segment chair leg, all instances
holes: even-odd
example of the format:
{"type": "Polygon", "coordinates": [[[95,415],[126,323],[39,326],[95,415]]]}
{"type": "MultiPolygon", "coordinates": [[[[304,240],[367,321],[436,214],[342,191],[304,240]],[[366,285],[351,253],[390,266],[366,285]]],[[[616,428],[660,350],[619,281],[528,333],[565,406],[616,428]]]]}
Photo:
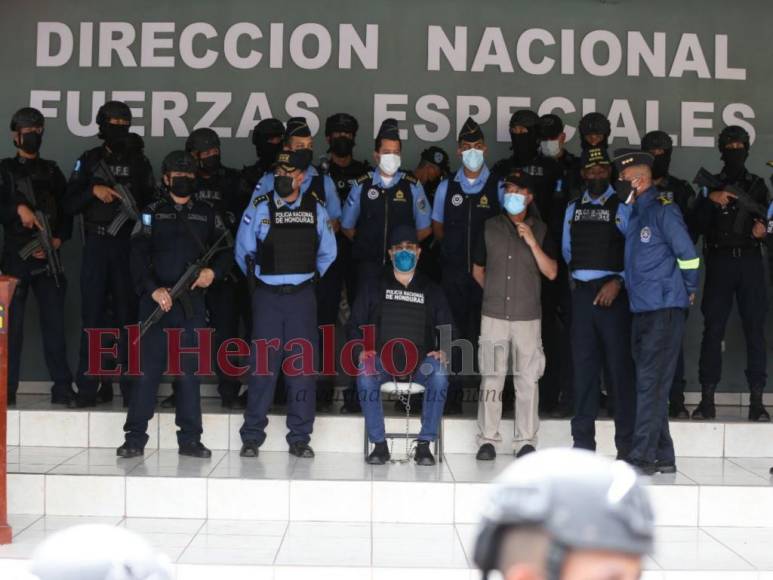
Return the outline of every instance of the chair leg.
{"type": "Polygon", "coordinates": [[[364,432],[364,456],[366,460],[368,456],[370,449],[368,435],[367,430],[365,426],[363,426],[364,432]]]}

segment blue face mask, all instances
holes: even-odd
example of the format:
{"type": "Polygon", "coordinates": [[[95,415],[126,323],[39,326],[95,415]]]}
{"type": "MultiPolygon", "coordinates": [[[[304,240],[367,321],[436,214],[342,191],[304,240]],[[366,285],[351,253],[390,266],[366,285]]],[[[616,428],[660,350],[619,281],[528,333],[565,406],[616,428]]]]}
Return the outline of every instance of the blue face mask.
{"type": "Polygon", "coordinates": [[[511,215],[517,215],[523,212],[526,208],[526,196],[518,193],[506,193],[504,197],[504,209],[511,215]]]}
{"type": "Polygon", "coordinates": [[[411,272],[415,268],[417,260],[416,252],[406,249],[401,249],[394,253],[393,258],[394,267],[401,273],[406,273],[411,272]]]}
{"type": "Polygon", "coordinates": [[[469,149],[462,152],[462,160],[464,167],[473,172],[477,172],[482,167],[484,160],[484,155],[482,150],[472,148],[474,149],[469,149]]]}

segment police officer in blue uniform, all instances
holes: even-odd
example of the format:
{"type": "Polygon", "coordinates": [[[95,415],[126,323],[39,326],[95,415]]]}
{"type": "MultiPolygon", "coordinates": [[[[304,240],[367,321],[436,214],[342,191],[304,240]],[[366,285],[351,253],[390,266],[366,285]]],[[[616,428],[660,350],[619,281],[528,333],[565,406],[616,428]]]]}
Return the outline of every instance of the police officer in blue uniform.
{"type": "MultiPolygon", "coordinates": [[[[97,401],[98,376],[87,376],[89,350],[88,339],[85,329],[101,327],[109,296],[114,324],[121,329],[137,321],[137,298],[132,289],[129,261],[125,258],[130,254],[130,235],[136,224],[128,219],[114,236],[107,230],[121,211],[120,193],[113,188],[117,182],[133,197],[138,208],[144,207],[154,199],[156,191],[152,169],[148,159],[134,146],[129,133],[132,112],[124,102],[108,101],[98,111],[96,119],[103,145],[86,151],[77,161],[69,181],[63,207],[68,214],[82,214],[85,244],[83,249],[80,280],[82,329],[79,362],[76,378],[78,389],[77,407],[94,407],[97,401]],[[105,162],[110,175],[106,175],[98,168],[101,161],[105,162]]],[[[127,359],[126,336],[122,331],[119,346],[119,362],[125,363],[127,359]]],[[[124,375],[119,382],[125,402],[130,393],[131,380],[124,375]]]]}
{"type": "Polygon", "coordinates": [[[51,399],[53,404],[68,404],[72,397],[72,375],[67,358],[64,322],[64,304],[66,285],[64,271],[51,271],[44,248],[38,247],[30,256],[23,250],[36,242],[41,224],[35,212],[41,211],[50,225],[50,242],[57,255],[62,244],[72,236],[72,217],[63,212],[62,202],[67,182],[56,162],[42,159],[39,154],[44,132],[44,117],[37,109],[26,107],[17,111],[11,119],[10,128],[17,155],[0,161],[0,220],[3,224],[4,236],[2,259],[2,272],[19,279],[10,305],[12,313],[9,324],[8,381],[8,404],[15,404],[19,380],[26,300],[31,289],[38,303],[45,361],[52,380],[51,399]]]}
{"type": "MultiPolygon", "coordinates": [[[[714,393],[721,378],[722,343],[735,296],[746,340],[747,354],[747,367],[745,372],[750,392],[750,405],[748,417],[750,421],[771,421],[762,401],[767,375],[767,360],[765,326],[768,303],[762,256],[762,248],[766,235],[766,228],[763,219],[743,210],[735,199],[736,195],[723,190],[709,191],[705,188],[698,197],[694,213],[697,231],[703,235],[706,266],[706,276],[701,307],[704,317],[704,330],[699,363],[699,378],[702,389],[701,403],[693,413],[693,419],[715,419],[714,393]]],[[[725,187],[734,186],[742,190],[749,200],[763,207],[767,206],[769,193],[763,179],[749,172],[745,166],[750,146],[749,134],[739,126],[727,126],[719,135],[718,144],[724,165],[722,170],[716,177],[725,187]]]]}
{"type": "MultiPolygon", "coordinates": [[[[434,209],[434,200],[436,191],[442,181],[450,177],[451,173],[448,153],[443,149],[437,146],[431,146],[421,151],[419,163],[412,173],[421,185],[430,204],[434,209]]],[[[441,282],[440,243],[433,233],[421,242],[422,253],[418,268],[432,280],[437,283],[441,282]]]]}
{"type": "Polygon", "coordinates": [[[668,399],[685,327],[687,309],[693,303],[699,280],[699,258],[680,211],[668,196],[662,196],[652,181],[653,157],[645,151],[618,150],[614,159],[619,175],[615,188],[620,200],[633,205],[626,234],[624,265],[625,282],[632,314],[632,350],[635,366],[637,402],[633,444],[626,460],[645,474],[674,473],[676,469],[674,450],[668,424],[668,399]]]}
{"type": "MultiPolygon", "coordinates": [[[[470,116],[459,131],[457,154],[462,158],[462,166],[453,177],[442,181],[436,190],[432,218],[433,235],[440,242],[441,254],[442,287],[451,309],[459,337],[475,345],[480,334],[480,327],[482,300],[482,289],[472,276],[472,254],[475,249],[485,221],[501,212],[501,200],[497,177],[490,171],[485,162],[485,155],[488,150],[483,133],[479,125],[470,116]]],[[[455,374],[451,378],[446,410],[446,414],[457,414],[462,412],[463,383],[464,376],[455,374]]],[[[457,352],[452,355],[453,373],[462,372],[462,354],[457,352]]]]}
{"type": "Polygon", "coordinates": [[[353,256],[358,274],[358,288],[363,287],[371,280],[379,279],[387,259],[388,244],[390,231],[399,225],[410,225],[415,227],[420,242],[431,234],[431,207],[421,186],[412,174],[401,171],[401,142],[397,121],[393,119],[386,119],[381,126],[375,141],[374,159],[378,168],[359,177],[350,193],[343,211],[342,226],[345,235],[353,241],[353,256]]]}
{"type": "MultiPolygon", "coordinates": [[[[163,186],[161,196],[142,210],[141,227],[132,237],[130,260],[134,286],[140,296],[140,318],[145,321],[158,306],[164,313],[159,321],[150,327],[140,341],[141,374],[131,397],[125,426],[125,443],[117,449],[118,457],[129,458],[142,455],[148,439],[147,426],[153,415],[159,383],[167,363],[167,329],[182,329],[180,348],[193,349],[198,345],[197,329],[206,327],[205,301],[203,291],[215,281],[223,278],[232,266],[232,255],[228,246],[216,254],[208,265],[204,265],[189,290],[175,300],[169,292],[190,264],[201,258],[215,244],[222,245],[226,229],[211,204],[195,199],[197,162],[188,152],[175,151],[166,156],[162,165],[163,186]]],[[[209,458],[212,454],[200,441],[202,426],[200,399],[200,378],[195,374],[200,365],[193,355],[181,355],[181,369],[176,400],[176,423],[180,429],[177,434],[180,455],[202,458],[209,458]]]]}
{"type": "Polygon", "coordinates": [[[614,398],[615,440],[619,459],[624,459],[631,449],[636,405],[633,363],[631,355],[631,316],[623,278],[625,239],[631,208],[618,198],[610,182],[611,165],[605,149],[591,148],[583,151],[581,159],[585,189],[581,197],[569,203],[565,214],[562,241],[562,254],[572,276],[572,313],[571,336],[574,385],[575,412],[571,422],[574,447],[596,451],[595,423],[600,407],[600,384],[603,368],[607,369],[610,382],[607,387],[614,398]]]}
{"type": "Polygon", "coordinates": [[[250,199],[259,181],[266,173],[270,173],[277,156],[282,148],[282,140],[285,129],[283,124],[278,119],[272,118],[262,119],[254,128],[251,137],[256,153],[256,162],[243,168],[241,172],[240,196],[250,199]]]}
{"type": "MultiPolygon", "coordinates": [[[[692,222],[692,210],[695,204],[695,191],[688,181],[681,179],[670,174],[669,170],[673,151],[673,141],[667,132],[656,130],[648,133],[642,138],[641,149],[650,153],[654,158],[652,170],[654,184],[658,187],[662,195],[671,196],[674,202],[679,208],[687,225],[693,241],[697,241],[692,222]]],[[[682,345],[675,374],[670,393],[669,416],[673,418],[689,418],[689,413],[684,403],[684,394],[686,383],[684,375],[684,349],[682,345]]]]}
{"type": "MultiPolygon", "coordinates": [[[[248,403],[240,433],[243,444],[240,454],[244,457],[256,457],[266,437],[267,415],[272,403],[278,374],[286,355],[298,355],[297,350],[311,349],[316,354],[318,341],[316,298],[313,284],[316,276],[323,276],[337,255],[333,227],[324,206],[316,196],[302,194],[301,190],[311,161],[311,149],[303,148],[280,153],[274,171],[273,190],[254,198],[254,212],[245,212],[238,231],[235,254],[237,263],[246,275],[256,277],[257,286],[252,295],[253,319],[252,340],[278,342],[278,348],[268,348],[262,354],[254,344],[248,388],[248,403]],[[256,264],[252,270],[248,269],[248,262],[256,264]],[[284,351],[290,340],[295,344],[284,351]]],[[[284,373],[288,396],[287,420],[289,452],[298,457],[313,457],[314,453],[309,443],[315,416],[315,375],[305,368],[299,373],[284,373]]]]}

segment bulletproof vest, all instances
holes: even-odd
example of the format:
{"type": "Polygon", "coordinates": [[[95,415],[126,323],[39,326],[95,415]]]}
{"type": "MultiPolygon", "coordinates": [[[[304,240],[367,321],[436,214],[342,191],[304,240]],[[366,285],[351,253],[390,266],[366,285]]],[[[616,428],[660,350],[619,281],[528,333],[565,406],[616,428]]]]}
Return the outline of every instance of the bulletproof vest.
{"type": "MultiPolygon", "coordinates": [[[[87,161],[90,165],[89,170],[95,172],[99,159],[104,159],[116,184],[121,184],[132,195],[137,199],[136,193],[132,189],[137,164],[135,154],[130,153],[119,156],[110,154],[103,148],[98,148],[92,151],[92,156],[87,161]]],[[[120,203],[117,199],[109,203],[104,203],[94,198],[84,211],[84,219],[86,223],[101,225],[109,225],[120,210],[120,203]]],[[[95,184],[109,185],[108,180],[95,178],[95,184]]]]}
{"type": "MultiPolygon", "coordinates": [[[[752,238],[751,234],[754,222],[753,216],[749,214],[743,215],[739,218],[739,206],[734,200],[723,208],[712,203],[710,221],[708,230],[704,236],[705,243],[708,248],[750,248],[760,245],[758,241],[752,238]]],[[[746,171],[740,179],[732,180],[722,173],[716,176],[722,182],[723,186],[734,185],[748,193],[753,200],[759,203],[766,204],[765,195],[758,195],[757,190],[765,191],[764,183],[761,178],[746,171]]]]}
{"type": "Polygon", "coordinates": [[[618,273],[624,269],[624,260],[625,238],[618,228],[616,222],[616,215],[620,201],[618,197],[613,195],[607,199],[603,205],[598,205],[580,200],[576,204],[570,220],[571,250],[572,259],[570,265],[572,271],[580,269],[613,271],[618,273]]]}
{"type": "Polygon", "coordinates": [[[304,193],[304,195],[312,193],[323,206],[327,205],[326,204],[326,194],[324,184],[324,175],[319,175],[319,174],[312,177],[310,181],[309,186],[304,193]]]}
{"type": "Polygon", "coordinates": [[[471,270],[471,254],[483,230],[484,222],[501,211],[498,199],[498,182],[496,177],[491,173],[479,192],[475,194],[465,194],[462,189],[461,184],[453,178],[449,180],[445,200],[443,218],[443,228],[444,234],[441,246],[443,266],[463,269],[467,271],[471,270]]]}
{"type": "MultiPolygon", "coordinates": [[[[11,181],[8,185],[10,194],[17,204],[23,201],[34,210],[41,210],[47,217],[52,230],[56,230],[58,219],[57,203],[53,189],[55,163],[40,159],[20,161],[16,158],[7,158],[1,162],[3,171],[11,181]],[[28,179],[33,191],[34,201],[30,200],[24,192],[25,187],[23,183],[28,179]]],[[[10,226],[4,228],[6,239],[23,240],[32,239],[36,234],[36,230],[24,228],[19,220],[14,219],[10,226]]]]}
{"type": "Polygon", "coordinates": [[[414,203],[411,186],[416,183],[415,178],[405,175],[387,188],[373,184],[373,176],[369,173],[366,178],[358,180],[362,185],[360,196],[360,211],[356,227],[356,235],[353,246],[353,257],[357,260],[385,263],[390,231],[401,224],[415,227],[413,208],[414,203]]]}
{"type": "Polygon", "coordinates": [[[326,165],[326,171],[333,181],[335,185],[342,204],[345,202],[351,189],[353,180],[359,177],[370,169],[367,164],[353,160],[347,167],[342,167],[330,162],[326,165]]]}
{"type": "Polygon", "coordinates": [[[270,222],[268,234],[262,242],[258,241],[261,274],[272,275],[303,274],[314,273],[316,269],[316,259],[319,240],[317,232],[317,201],[312,195],[302,195],[298,209],[292,210],[285,204],[277,208],[272,191],[268,198],[269,218],[270,222]]]}
{"type": "MultiPolygon", "coordinates": [[[[426,284],[420,277],[410,290],[397,281],[390,272],[382,281],[376,318],[378,350],[383,353],[383,347],[389,340],[400,339],[409,341],[417,347],[420,363],[431,346],[431,312],[429,308],[426,284]]],[[[405,369],[406,365],[405,347],[397,346],[392,349],[394,367],[399,370],[405,369]]],[[[409,375],[415,369],[407,369],[409,375]]]]}
{"type": "Polygon", "coordinates": [[[216,175],[206,179],[201,176],[197,177],[197,190],[194,196],[195,200],[207,203],[214,208],[221,217],[224,223],[232,233],[235,233],[239,224],[238,220],[240,216],[237,216],[233,206],[234,199],[238,193],[235,188],[237,184],[235,177],[229,180],[226,175],[226,171],[232,171],[225,168],[221,168],[216,175]],[[235,189],[228,191],[229,187],[235,189]]]}

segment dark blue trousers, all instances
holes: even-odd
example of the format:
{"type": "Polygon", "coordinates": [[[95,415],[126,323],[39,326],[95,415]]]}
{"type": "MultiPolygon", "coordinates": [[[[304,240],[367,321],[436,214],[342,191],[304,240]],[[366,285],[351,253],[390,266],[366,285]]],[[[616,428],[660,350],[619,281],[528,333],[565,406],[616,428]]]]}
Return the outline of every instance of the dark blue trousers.
{"type": "Polygon", "coordinates": [[[218,393],[225,399],[234,399],[239,393],[241,382],[239,377],[227,376],[217,364],[216,354],[225,340],[240,337],[239,326],[240,320],[244,320],[248,335],[251,328],[251,308],[248,297],[245,280],[240,276],[236,281],[229,278],[215,282],[208,288],[205,296],[210,326],[214,329],[213,344],[213,360],[218,378],[218,393]]]}
{"type": "MultiPolygon", "coordinates": [[[[136,381],[130,401],[126,422],[124,426],[126,442],[133,447],[144,448],[148,440],[147,427],[154,414],[159,384],[167,367],[167,335],[163,330],[169,328],[183,328],[181,347],[192,348],[198,344],[196,329],[206,327],[203,296],[192,297],[193,315],[187,319],[182,307],[177,301],[171,310],[163,316],[159,322],[150,328],[140,341],[140,368],[142,375],[136,381]]],[[[182,354],[181,359],[182,376],[176,377],[176,424],[179,428],[177,438],[180,445],[199,441],[202,433],[202,421],[200,401],[200,378],[195,374],[199,366],[196,354],[182,354]]],[[[148,295],[143,295],[140,306],[140,315],[144,320],[157,305],[148,295]]]]}
{"type": "Polygon", "coordinates": [[[623,289],[610,307],[597,306],[592,303],[604,282],[600,280],[589,282],[577,282],[572,294],[572,322],[571,331],[574,374],[575,415],[571,422],[574,447],[596,451],[595,422],[599,412],[602,369],[606,368],[610,382],[607,386],[614,410],[615,430],[615,441],[619,456],[626,457],[631,448],[636,408],[633,362],[631,354],[631,318],[627,294],[623,289]]]}
{"type": "Polygon", "coordinates": [[[636,372],[636,391],[637,395],[635,428],[632,449],[629,455],[629,459],[651,463],[656,461],[665,462],[673,462],[675,457],[673,443],[670,435],[668,421],[668,409],[669,393],[675,370],[686,323],[686,310],[677,307],[633,314],[632,333],[632,350],[636,372]]]}
{"type": "MultiPolygon", "coordinates": [[[[314,285],[307,285],[292,293],[280,294],[264,286],[259,286],[252,296],[253,314],[253,324],[250,373],[248,384],[248,402],[240,432],[243,443],[250,441],[262,445],[266,437],[265,429],[268,423],[268,414],[273,401],[278,373],[286,357],[301,354],[301,348],[312,349],[312,365],[316,368],[316,352],[318,347],[317,310],[314,285]],[[278,338],[279,348],[265,348],[267,365],[266,372],[256,373],[258,351],[255,340],[267,342],[278,338]],[[302,341],[307,346],[303,347],[296,343],[288,352],[284,346],[291,340],[302,341]]],[[[284,373],[284,380],[287,390],[287,443],[309,442],[314,423],[316,402],[316,374],[304,374],[284,373]]],[[[300,362],[293,366],[300,367],[300,362]]]]}

